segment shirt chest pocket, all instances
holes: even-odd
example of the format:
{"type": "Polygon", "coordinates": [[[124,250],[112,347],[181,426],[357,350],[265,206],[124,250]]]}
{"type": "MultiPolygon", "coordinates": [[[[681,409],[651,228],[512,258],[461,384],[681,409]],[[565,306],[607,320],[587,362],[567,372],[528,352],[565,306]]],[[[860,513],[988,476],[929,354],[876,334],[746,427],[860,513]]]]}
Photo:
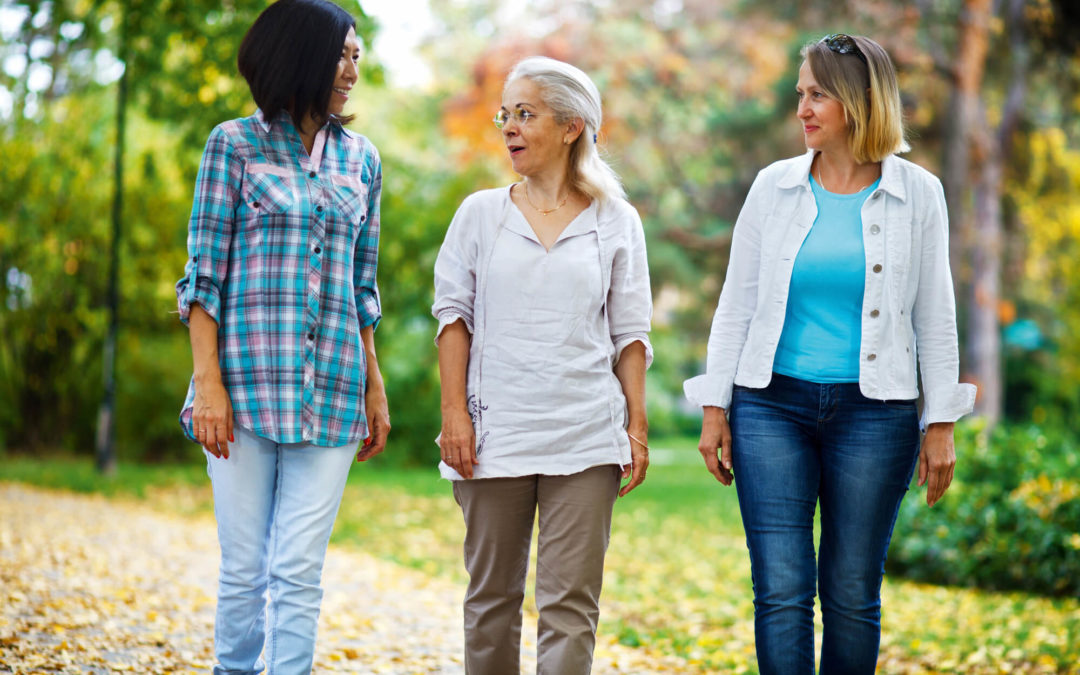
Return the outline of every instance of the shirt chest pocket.
{"type": "Polygon", "coordinates": [[[244,204],[255,213],[274,214],[286,212],[292,207],[295,201],[295,196],[289,171],[283,167],[267,164],[248,164],[245,170],[242,192],[244,204]]]}
{"type": "Polygon", "coordinates": [[[330,178],[334,186],[334,207],[339,216],[353,228],[361,228],[367,224],[368,212],[367,202],[368,188],[359,177],[350,175],[335,175],[330,178]]]}

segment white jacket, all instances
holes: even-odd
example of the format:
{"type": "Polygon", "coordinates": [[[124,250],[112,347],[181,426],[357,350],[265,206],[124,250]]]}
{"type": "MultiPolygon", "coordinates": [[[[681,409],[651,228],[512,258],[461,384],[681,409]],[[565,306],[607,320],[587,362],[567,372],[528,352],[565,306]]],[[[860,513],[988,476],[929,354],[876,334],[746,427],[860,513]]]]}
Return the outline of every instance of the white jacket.
{"type": "MultiPolygon", "coordinates": [[[[892,155],[883,160],[880,184],[863,205],[861,212],[866,264],[861,333],[859,384],[863,396],[881,400],[918,398],[916,360],[920,366],[924,391],[923,425],[956,420],[973,409],[976,387],[958,383],[959,362],[953,285],[949,266],[948,221],[941,181],[921,167],[892,155]]],[[[734,228],[729,265],[708,342],[706,374],[685,381],[684,394],[695,405],[728,408],[734,384],[758,389],[769,385],[776,348],[782,332],[793,262],[818,213],[808,175],[814,155],[812,150],[801,156],[777,162],[760,171],[752,186],[734,228]]]]}

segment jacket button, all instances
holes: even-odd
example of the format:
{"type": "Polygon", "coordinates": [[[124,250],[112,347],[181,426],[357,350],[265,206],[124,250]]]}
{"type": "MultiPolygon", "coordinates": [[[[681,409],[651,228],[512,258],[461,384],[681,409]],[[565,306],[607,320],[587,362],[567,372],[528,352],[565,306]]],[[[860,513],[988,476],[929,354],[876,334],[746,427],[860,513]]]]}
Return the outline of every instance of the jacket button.
{"type": "Polygon", "coordinates": [[[872,353],[867,356],[867,360],[870,361],[874,361],[876,358],[876,354],[875,354],[872,353]]]}
{"type": "Polygon", "coordinates": [[[880,314],[879,310],[875,309],[870,312],[870,317],[873,318],[877,318],[880,314]]]}
{"type": "Polygon", "coordinates": [[[875,264],[872,269],[873,269],[873,272],[877,273],[881,272],[883,268],[881,264],[875,264]]]}
{"type": "Polygon", "coordinates": [[[870,230],[871,234],[878,234],[880,231],[880,226],[876,224],[875,224],[871,226],[870,230]]]}

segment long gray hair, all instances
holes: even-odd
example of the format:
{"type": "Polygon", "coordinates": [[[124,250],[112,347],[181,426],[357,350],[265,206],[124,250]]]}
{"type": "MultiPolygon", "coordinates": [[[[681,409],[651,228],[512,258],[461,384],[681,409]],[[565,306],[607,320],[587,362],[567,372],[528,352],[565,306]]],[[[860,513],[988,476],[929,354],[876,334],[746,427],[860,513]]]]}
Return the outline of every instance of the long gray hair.
{"type": "Polygon", "coordinates": [[[601,98],[597,87],[583,71],[572,65],[551,58],[538,56],[527,58],[517,63],[508,75],[504,87],[519,78],[527,78],[539,87],[543,101],[554,113],[556,121],[561,125],[579,117],[584,123],[584,129],[571,146],[568,175],[570,187],[600,202],[610,199],[625,198],[625,192],[617,173],[600,157],[597,146],[597,134],[602,122],[601,98]]]}

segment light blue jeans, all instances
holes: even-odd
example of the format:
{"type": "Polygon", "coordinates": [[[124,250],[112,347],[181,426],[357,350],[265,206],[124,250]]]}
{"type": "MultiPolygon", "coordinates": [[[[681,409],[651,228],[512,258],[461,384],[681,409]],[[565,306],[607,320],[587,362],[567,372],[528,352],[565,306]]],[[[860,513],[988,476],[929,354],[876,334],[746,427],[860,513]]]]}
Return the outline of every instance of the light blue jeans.
{"type": "Polygon", "coordinates": [[[356,443],[333,449],[305,444],[277,444],[236,426],[228,460],[207,455],[221,551],[218,598],[215,626],[215,675],[256,675],[268,667],[270,675],[306,674],[311,672],[322,590],[320,584],[323,564],[331,530],[340,504],[346,479],[357,450],[356,443]]]}

